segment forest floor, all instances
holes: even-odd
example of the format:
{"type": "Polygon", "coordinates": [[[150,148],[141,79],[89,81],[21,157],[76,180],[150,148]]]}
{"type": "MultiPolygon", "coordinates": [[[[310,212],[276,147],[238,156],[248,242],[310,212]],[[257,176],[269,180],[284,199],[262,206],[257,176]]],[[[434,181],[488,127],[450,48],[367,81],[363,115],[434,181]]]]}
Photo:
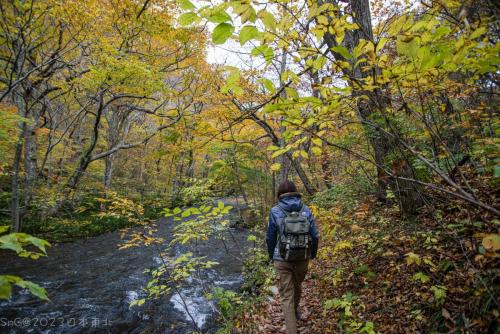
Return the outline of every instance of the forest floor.
{"type": "MultiPolygon", "coordinates": [[[[482,333],[494,333],[498,324],[498,286],[499,268],[498,253],[483,248],[488,229],[494,230],[497,223],[485,224],[481,221],[491,221],[491,217],[479,217],[482,213],[464,209],[458,202],[454,205],[431,212],[424,212],[411,222],[402,220],[396,208],[384,208],[377,206],[374,199],[368,199],[356,206],[353,211],[349,210],[342,213],[340,209],[320,210],[317,214],[320,230],[332,232],[322,235],[321,250],[316,260],[312,261],[303,288],[301,307],[304,320],[298,322],[299,334],[351,333],[482,333]]],[[[256,305],[235,319],[232,333],[286,333],[278,294],[272,295],[260,305],[256,305]]]]}

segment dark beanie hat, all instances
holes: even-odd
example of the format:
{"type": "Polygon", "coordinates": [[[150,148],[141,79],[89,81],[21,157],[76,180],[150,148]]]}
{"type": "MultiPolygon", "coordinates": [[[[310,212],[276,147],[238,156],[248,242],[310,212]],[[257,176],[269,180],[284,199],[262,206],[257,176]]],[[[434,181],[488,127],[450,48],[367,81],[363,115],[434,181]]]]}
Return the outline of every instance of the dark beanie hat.
{"type": "Polygon", "coordinates": [[[295,185],[292,181],[286,180],[282,182],[281,182],[278,188],[278,190],[277,197],[279,198],[282,194],[289,193],[296,193],[297,191],[297,189],[295,185]]]}

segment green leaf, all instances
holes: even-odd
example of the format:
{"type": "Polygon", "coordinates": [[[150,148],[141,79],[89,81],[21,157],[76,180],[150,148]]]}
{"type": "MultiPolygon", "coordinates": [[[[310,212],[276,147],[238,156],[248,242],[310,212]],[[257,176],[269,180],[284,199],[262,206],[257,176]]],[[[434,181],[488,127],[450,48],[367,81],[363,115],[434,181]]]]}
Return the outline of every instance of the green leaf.
{"type": "Polygon", "coordinates": [[[315,70],[319,70],[324,66],[326,62],[326,58],[322,56],[318,56],[314,61],[313,63],[313,67],[315,70]]]}
{"type": "Polygon", "coordinates": [[[265,89],[269,91],[272,95],[273,94],[276,92],[274,85],[272,81],[266,78],[262,78],[258,80],[264,85],[265,89]]]}
{"type": "Polygon", "coordinates": [[[239,34],[239,41],[241,45],[243,45],[248,41],[258,36],[259,32],[258,30],[255,26],[247,25],[242,28],[239,34]]]}
{"type": "Polygon", "coordinates": [[[440,286],[433,286],[429,289],[432,291],[434,295],[435,301],[439,304],[444,301],[445,297],[446,299],[446,294],[447,288],[444,286],[440,286]]]}
{"type": "Polygon", "coordinates": [[[276,29],[276,20],[274,16],[269,12],[265,10],[263,10],[259,12],[259,16],[261,19],[263,23],[266,28],[272,31],[275,31],[276,29]]]}
{"type": "Polygon", "coordinates": [[[352,59],[352,55],[351,55],[346,47],[339,45],[331,48],[331,50],[339,54],[343,57],[347,59],[352,59]]]}
{"type": "Polygon", "coordinates": [[[12,284],[22,279],[16,276],[6,275],[0,275],[0,299],[8,299],[11,297],[12,291],[12,284]]]}
{"type": "Polygon", "coordinates": [[[251,51],[251,55],[256,56],[260,56],[264,57],[265,60],[269,62],[273,58],[274,54],[273,49],[265,45],[261,45],[256,47],[251,51]]]}
{"type": "Polygon", "coordinates": [[[287,152],[291,149],[290,147],[286,147],[275,151],[272,155],[272,158],[275,158],[287,152]]]}
{"type": "Polygon", "coordinates": [[[247,237],[247,241],[256,241],[257,239],[258,238],[254,235],[250,235],[247,237]]]}
{"type": "Polygon", "coordinates": [[[26,242],[28,242],[40,249],[42,252],[46,254],[46,250],[45,248],[46,246],[50,246],[50,244],[48,241],[31,236],[27,237],[29,238],[26,238],[26,242]]]}
{"type": "Polygon", "coordinates": [[[173,214],[179,214],[182,210],[178,207],[177,207],[173,209],[173,214]]]}
{"type": "Polygon", "coordinates": [[[267,150],[270,151],[275,151],[281,148],[279,146],[271,145],[267,147],[267,150]]]}
{"type": "Polygon", "coordinates": [[[186,10],[190,10],[195,9],[195,6],[188,0],[177,0],[181,9],[186,10]]]}
{"type": "Polygon", "coordinates": [[[191,24],[197,20],[199,18],[197,14],[193,12],[187,12],[189,13],[185,13],[179,16],[179,24],[183,25],[181,26],[186,26],[191,24]]]}
{"type": "Polygon", "coordinates": [[[31,293],[32,294],[37,297],[44,300],[49,300],[47,293],[47,291],[42,287],[35,283],[28,281],[21,280],[15,284],[21,287],[28,289],[31,293]]]}
{"type": "Polygon", "coordinates": [[[233,12],[238,15],[240,16],[241,23],[244,23],[248,21],[255,22],[256,18],[256,14],[254,9],[252,5],[248,2],[238,1],[234,1],[233,3],[232,1],[233,12]]]}
{"type": "Polygon", "coordinates": [[[360,333],[375,334],[377,334],[377,331],[376,333],[375,328],[373,322],[367,321],[364,326],[361,328],[360,333]]]}
{"type": "Polygon", "coordinates": [[[211,22],[216,23],[223,23],[229,21],[231,21],[231,18],[226,12],[222,11],[218,11],[220,12],[216,12],[209,16],[208,20],[211,22]]]}
{"type": "Polygon", "coordinates": [[[413,275],[413,280],[417,281],[419,280],[423,283],[425,283],[429,281],[430,279],[431,278],[427,275],[421,272],[417,272],[417,273],[413,275]]]}
{"type": "Polygon", "coordinates": [[[482,35],[486,32],[486,27],[481,27],[477,29],[470,35],[470,39],[474,39],[481,36],[482,35]]]}
{"type": "Polygon", "coordinates": [[[415,59],[419,50],[420,46],[419,38],[411,36],[408,40],[407,38],[408,42],[406,42],[402,40],[398,40],[396,44],[397,51],[401,54],[406,56],[412,59],[415,59]]]}
{"type": "Polygon", "coordinates": [[[201,212],[198,208],[194,207],[191,209],[191,213],[197,215],[201,214],[201,212]]]}
{"type": "Polygon", "coordinates": [[[27,289],[35,296],[41,299],[45,300],[49,300],[46,290],[42,287],[35,283],[28,281],[26,281],[21,278],[17,276],[7,275],[0,275],[0,299],[9,299],[11,295],[12,291],[12,285],[14,284],[22,288],[27,289]]]}
{"type": "Polygon", "coordinates": [[[375,52],[377,53],[381,50],[382,50],[385,45],[387,41],[387,38],[383,37],[378,41],[375,52]]]}
{"type": "Polygon", "coordinates": [[[296,90],[290,87],[285,87],[285,91],[288,98],[289,97],[293,99],[298,99],[299,97],[299,96],[296,90]]]}
{"type": "Polygon", "coordinates": [[[10,227],[9,225],[3,225],[1,226],[0,227],[0,234],[4,233],[9,231],[10,227]]]}
{"type": "Polygon", "coordinates": [[[218,201],[217,205],[219,209],[223,209],[224,207],[224,203],[222,201],[218,201]]]}
{"type": "Polygon", "coordinates": [[[0,249],[9,249],[15,251],[16,253],[20,253],[23,250],[22,245],[19,241],[17,235],[19,234],[15,233],[12,233],[7,235],[0,237],[0,249]]]}
{"type": "Polygon", "coordinates": [[[225,23],[219,23],[221,24],[217,25],[212,34],[212,40],[214,44],[221,44],[225,43],[227,39],[231,36],[234,30],[234,28],[231,24],[225,23]]]}

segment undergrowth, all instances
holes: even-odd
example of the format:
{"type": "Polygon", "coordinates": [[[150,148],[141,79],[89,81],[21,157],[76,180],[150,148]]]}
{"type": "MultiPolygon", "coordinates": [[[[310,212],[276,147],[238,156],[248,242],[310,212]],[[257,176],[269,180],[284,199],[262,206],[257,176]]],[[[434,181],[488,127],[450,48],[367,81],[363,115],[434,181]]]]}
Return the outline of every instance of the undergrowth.
{"type": "Polygon", "coordinates": [[[216,334],[233,334],[235,328],[243,328],[248,320],[245,315],[255,313],[269,297],[268,287],[275,281],[276,277],[274,270],[270,270],[267,252],[260,248],[256,247],[248,249],[243,271],[243,285],[239,291],[226,290],[221,288],[216,288],[207,296],[209,300],[214,301],[218,311],[220,327],[216,334]]]}
{"type": "Polygon", "coordinates": [[[23,227],[23,231],[40,237],[50,241],[65,242],[71,241],[75,239],[90,237],[124,228],[133,226],[147,219],[157,215],[154,207],[147,212],[147,216],[143,206],[137,202],[114,192],[108,191],[108,192],[97,194],[89,194],[80,199],[78,206],[67,211],[62,211],[60,215],[56,216],[45,216],[41,213],[37,212],[26,218],[23,227]]]}
{"type": "MultiPolygon", "coordinates": [[[[402,219],[396,204],[379,206],[374,197],[356,190],[342,191],[349,186],[339,186],[315,197],[310,202],[322,233],[318,257],[310,266],[308,277],[304,283],[303,308],[307,316],[305,321],[299,322],[299,333],[306,333],[497,333],[499,314],[498,301],[499,253],[492,236],[498,228],[499,222],[484,212],[470,208],[457,201],[451,206],[441,205],[436,201],[419,215],[410,219],[402,219]]],[[[281,333],[283,329],[283,318],[277,298],[264,302],[260,307],[235,316],[233,333],[281,333]]],[[[439,194],[432,194],[434,198],[439,198],[439,194]]]]}

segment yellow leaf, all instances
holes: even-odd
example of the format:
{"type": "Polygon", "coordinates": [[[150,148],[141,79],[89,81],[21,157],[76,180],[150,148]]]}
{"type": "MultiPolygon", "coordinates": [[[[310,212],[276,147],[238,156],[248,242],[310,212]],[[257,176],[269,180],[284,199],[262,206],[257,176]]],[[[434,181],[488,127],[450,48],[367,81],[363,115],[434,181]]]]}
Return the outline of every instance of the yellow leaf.
{"type": "Polygon", "coordinates": [[[500,250],[500,234],[489,234],[483,238],[482,243],[483,246],[486,250],[495,252],[499,250],[500,250]]]}
{"type": "Polygon", "coordinates": [[[328,19],[326,16],[321,15],[317,17],[317,19],[318,23],[322,24],[326,26],[329,24],[328,19]]]}
{"type": "Polygon", "coordinates": [[[279,171],[281,168],[281,164],[279,163],[275,163],[271,165],[271,170],[274,171],[279,171]]]}
{"type": "Polygon", "coordinates": [[[410,264],[414,263],[420,266],[421,260],[420,256],[412,252],[408,252],[410,253],[404,254],[406,255],[406,259],[407,265],[412,265],[410,264]]]}
{"type": "Polygon", "coordinates": [[[319,147],[315,146],[311,148],[312,153],[317,156],[320,156],[322,153],[322,149],[319,147]]]}

